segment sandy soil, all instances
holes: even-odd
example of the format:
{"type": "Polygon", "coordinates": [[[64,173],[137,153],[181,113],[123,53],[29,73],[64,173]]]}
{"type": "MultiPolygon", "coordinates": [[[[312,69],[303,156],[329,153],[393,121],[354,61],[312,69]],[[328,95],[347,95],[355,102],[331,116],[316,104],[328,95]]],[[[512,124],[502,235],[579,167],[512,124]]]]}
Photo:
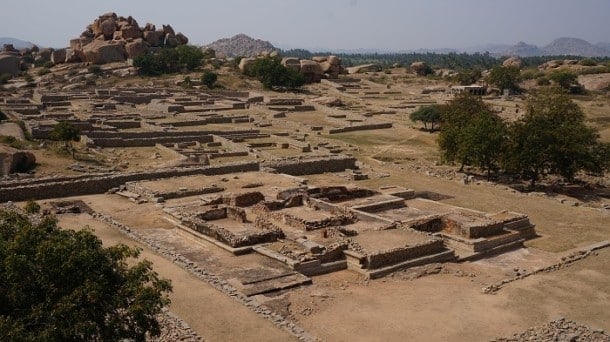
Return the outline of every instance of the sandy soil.
{"type": "Polygon", "coordinates": [[[304,327],[320,338],[331,341],[486,341],[495,337],[506,336],[559,317],[566,317],[599,329],[610,330],[610,314],[607,309],[610,296],[610,276],[606,266],[610,260],[610,250],[606,250],[564,270],[533,277],[512,283],[495,295],[481,294],[481,287],[492,279],[505,277],[506,268],[500,268],[489,265],[490,261],[480,264],[447,265],[443,272],[414,280],[401,279],[401,272],[380,280],[364,281],[351,273],[343,272],[317,277],[313,286],[299,289],[286,295],[290,310],[304,327]]]}
{"type": "Polygon", "coordinates": [[[185,321],[201,336],[207,341],[252,341],[257,340],[262,336],[269,341],[289,341],[294,339],[291,335],[275,327],[271,322],[264,319],[240,304],[231,299],[168,260],[153,252],[144,246],[134,242],[113,229],[87,215],[61,215],[59,225],[64,228],[77,229],[85,224],[93,229],[95,234],[107,245],[122,243],[143,248],[141,256],[153,262],[155,271],[163,277],[171,279],[173,286],[173,292],[170,297],[172,302],[169,309],[185,321]]]}

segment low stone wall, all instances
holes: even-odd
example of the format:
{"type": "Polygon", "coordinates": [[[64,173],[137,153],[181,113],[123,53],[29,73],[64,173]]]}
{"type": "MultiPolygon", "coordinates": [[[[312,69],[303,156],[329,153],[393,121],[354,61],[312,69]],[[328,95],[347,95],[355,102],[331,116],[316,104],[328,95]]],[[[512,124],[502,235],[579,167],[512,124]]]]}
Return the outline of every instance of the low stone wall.
{"type": "Polygon", "coordinates": [[[364,267],[368,269],[375,269],[394,264],[411,259],[441,252],[444,248],[443,240],[437,239],[439,240],[433,240],[412,246],[401,247],[383,251],[377,251],[373,252],[367,251],[363,251],[366,255],[364,267]]]}
{"type": "Polygon", "coordinates": [[[407,222],[403,226],[419,231],[432,233],[439,232],[443,229],[443,224],[442,215],[434,214],[419,219],[407,222]]]}
{"type": "Polygon", "coordinates": [[[216,175],[241,172],[258,171],[260,168],[258,162],[243,162],[239,163],[224,164],[217,166],[209,166],[185,168],[175,168],[155,170],[146,172],[137,172],[101,174],[90,176],[61,177],[59,181],[51,178],[31,184],[26,181],[23,185],[18,182],[11,182],[7,187],[0,182],[0,202],[34,200],[103,193],[110,189],[132,181],[136,181],[195,175],[216,175]]]}
{"type": "Polygon", "coordinates": [[[392,128],[394,124],[390,123],[382,123],[380,124],[374,124],[360,125],[338,128],[329,130],[329,134],[335,134],[340,133],[357,131],[366,130],[370,130],[383,129],[392,128]]]}
{"type": "Polygon", "coordinates": [[[212,142],[213,140],[212,136],[190,135],[192,136],[167,137],[127,139],[119,138],[99,138],[89,139],[90,143],[96,146],[103,147],[135,147],[154,146],[157,144],[166,144],[188,142],[194,141],[202,143],[212,142]]]}
{"type": "Polygon", "coordinates": [[[262,243],[273,242],[280,238],[285,238],[284,233],[280,230],[264,230],[248,232],[247,234],[237,235],[222,227],[202,220],[194,217],[190,220],[183,223],[192,229],[207,236],[211,237],[234,248],[250,246],[262,243]]]}
{"type": "Polygon", "coordinates": [[[356,158],[347,156],[333,156],[329,157],[304,159],[288,159],[276,160],[265,162],[262,166],[273,170],[278,173],[283,173],[295,176],[315,174],[321,174],[327,172],[341,172],[347,169],[356,169],[356,158]]]}

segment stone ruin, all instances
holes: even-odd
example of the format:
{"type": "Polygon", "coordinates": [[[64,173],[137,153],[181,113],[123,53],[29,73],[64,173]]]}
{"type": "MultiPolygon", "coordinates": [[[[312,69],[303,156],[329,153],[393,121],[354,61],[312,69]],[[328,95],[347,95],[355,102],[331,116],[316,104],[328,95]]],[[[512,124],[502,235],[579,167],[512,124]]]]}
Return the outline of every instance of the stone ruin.
{"type": "Polygon", "coordinates": [[[188,44],[188,38],[180,32],[176,33],[170,25],[163,25],[161,29],[157,29],[153,24],[147,23],[144,27],[140,27],[135,19],[130,16],[126,18],[113,13],[107,13],[100,16],[82,32],[79,38],[70,40],[70,48],[54,50],[52,59],[53,63],[76,62],[88,62],[96,64],[103,64],[113,62],[121,62],[144,54],[151,50],[157,49],[165,46],[172,47],[188,44]]]}
{"type": "MultiPolygon", "coordinates": [[[[202,196],[198,200],[164,207],[167,218],[185,232],[211,242],[237,256],[254,252],[282,263],[305,276],[309,276],[346,269],[360,273],[368,278],[380,277],[402,268],[437,262],[472,260],[522,247],[525,240],[535,236],[534,226],[526,215],[506,211],[490,214],[450,205],[427,199],[428,195],[400,187],[386,187],[376,190],[356,187],[295,184],[293,179],[283,175],[258,174],[251,178],[264,178],[276,186],[270,188],[262,185],[255,192],[242,185],[242,190],[230,192],[222,190],[202,196]]],[[[156,187],[159,181],[148,181],[133,189],[144,195],[156,187]]],[[[191,180],[183,179],[180,183],[199,183],[191,176],[191,180]]]]}

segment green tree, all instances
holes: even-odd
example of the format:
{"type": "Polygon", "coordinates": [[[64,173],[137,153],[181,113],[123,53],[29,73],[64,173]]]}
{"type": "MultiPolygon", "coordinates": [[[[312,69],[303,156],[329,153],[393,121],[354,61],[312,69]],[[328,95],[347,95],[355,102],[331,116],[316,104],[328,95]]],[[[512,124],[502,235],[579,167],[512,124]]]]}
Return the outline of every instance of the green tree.
{"type": "Polygon", "coordinates": [[[180,66],[185,68],[190,71],[195,69],[200,66],[203,59],[204,55],[203,51],[199,48],[195,46],[185,45],[181,45],[175,48],[178,55],[179,62],[180,66]]]}
{"type": "Polygon", "coordinates": [[[0,286],[0,340],[7,341],[114,341],[126,339],[144,342],[146,334],[159,336],[160,328],[155,316],[170,302],[166,294],[171,291],[170,281],[160,278],[152,269],[151,263],[146,260],[128,265],[127,259],[138,257],[139,251],[124,245],[103,247],[102,242],[87,229],[77,231],[60,229],[55,218],[47,217],[36,223],[15,212],[0,210],[0,286]]]}
{"type": "MultiPolygon", "coordinates": [[[[478,151],[486,150],[486,148],[473,148],[472,144],[478,141],[482,141],[485,137],[476,137],[470,136],[484,131],[484,129],[472,127],[478,124],[484,124],[490,126],[496,125],[495,119],[481,119],[482,116],[490,116],[495,115],[490,107],[482,101],[480,97],[465,93],[456,97],[447,104],[441,108],[441,115],[442,123],[438,141],[442,159],[446,162],[457,162],[461,164],[460,171],[462,171],[465,165],[471,165],[472,161],[481,164],[491,165],[491,161],[482,162],[485,158],[474,155],[478,151]]],[[[501,145],[496,145],[496,148],[500,149],[501,145]]]]}
{"type": "Polygon", "coordinates": [[[206,70],[202,75],[201,78],[201,82],[209,88],[213,88],[218,78],[218,74],[214,72],[206,70]]]}
{"type": "Polygon", "coordinates": [[[252,65],[247,68],[246,74],[252,77],[256,77],[266,89],[271,89],[283,88],[294,89],[298,88],[305,84],[306,79],[302,74],[295,70],[283,66],[278,58],[266,57],[264,58],[257,58],[252,65]]]}
{"type": "Polygon", "coordinates": [[[476,115],[470,123],[465,129],[464,136],[464,149],[468,151],[467,155],[470,162],[486,172],[488,180],[491,179],[492,172],[497,171],[499,163],[503,157],[505,149],[507,137],[507,125],[500,117],[490,111],[485,110],[476,115]]]}
{"type": "Polygon", "coordinates": [[[542,90],[528,101],[525,116],[511,125],[509,132],[509,141],[504,165],[507,171],[521,174],[530,180],[530,187],[534,187],[540,177],[549,174],[559,175],[571,181],[578,171],[603,172],[608,166],[608,161],[603,159],[608,156],[607,146],[599,142],[599,136],[596,130],[587,126],[584,121],[585,117],[580,107],[576,104],[563,92],[557,89],[547,88],[542,90]]]}
{"type": "Polygon", "coordinates": [[[498,66],[491,69],[490,73],[487,78],[487,80],[490,84],[495,86],[503,90],[507,89],[509,90],[518,92],[520,89],[518,85],[520,78],[520,72],[519,68],[513,66],[509,67],[498,66]]]}
{"type": "Polygon", "coordinates": [[[559,87],[567,91],[571,91],[571,87],[578,84],[577,79],[577,75],[569,71],[556,71],[550,74],[549,79],[555,83],[559,87]]]}
{"type": "Polygon", "coordinates": [[[36,202],[32,200],[31,200],[27,202],[24,207],[24,211],[29,214],[39,213],[37,212],[39,212],[41,208],[39,204],[36,202]]]}
{"type": "Polygon", "coordinates": [[[50,133],[49,137],[53,140],[58,141],[63,141],[65,149],[71,152],[73,159],[75,151],[72,144],[72,141],[77,141],[80,137],[80,130],[71,123],[66,121],[62,121],[55,125],[50,133]]]}
{"type": "Polygon", "coordinates": [[[461,85],[469,85],[474,84],[480,80],[482,73],[480,69],[476,68],[473,69],[466,69],[459,71],[459,72],[455,77],[455,81],[456,81],[461,85]]]}
{"type": "Polygon", "coordinates": [[[440,122],[441,118],[441,112],[439,106],[433,105],[435,106],[422,106],[417,110],[409,114],[409,118],[414,122],[421,121],[424,125],[424,129],[428,131],[428,123],[431,123],[430,132],[434,131],[434,125],[440,122]]]}

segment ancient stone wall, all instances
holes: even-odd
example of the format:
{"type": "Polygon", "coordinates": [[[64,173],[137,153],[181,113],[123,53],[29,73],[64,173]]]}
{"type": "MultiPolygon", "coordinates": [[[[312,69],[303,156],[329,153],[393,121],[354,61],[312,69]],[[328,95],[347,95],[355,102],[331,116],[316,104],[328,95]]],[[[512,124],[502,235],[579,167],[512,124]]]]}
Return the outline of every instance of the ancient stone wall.
{"type": "Polygon", "coordinates": [[[331,157],[304,159],[297,159],[299,158],[278,160],[265,162],[262,166],[273,170],[278,173],[283,173],[295,176],[315,174],[319,174],[327,172],[341,172],[347,169],[356,169],[356,158],[345,156],[333,156],[331,157]]]}
{"type": "Polygon", "coordinates": [[[333,134],[340,133],[357,131],[364,130],[372,130],[381,129],[392,128],[392,123],[382,123],[378,124],[374,124],[358,125],[339,128],[329,130],[329,134],[333,134]]]}
{"type": "Polygon", "coordinates": [[[31,183],[26,180],[22,183],[14,182],[0,183],[0,201],[16,201],[35,200],[92,194],[103,193],[112,188],[117,187],[127,182],[202,174],[207,175],[216,175],[239,172],[259,171],[259,162],[243,162],[239,163],[224,164],[217,166],[209,166],[185,168],[175,168],[155,170],[146,172],[141,171],[116,174],[81,175],[73,177],[60,177],[58,182],[55,178],[48,178],[31,183]]]}
{"type": "Polygon", "coordinates": [[[394,264],[411,259],[441,252],[444,248],[443,241],[439,239],[426,242],[413,246],[407,246],[384,251],[366,252],[365,268],[370,269],[380,268],[386,266],[394,264]]]}
{"type": "Polygon", "coordinates": [[[193,218],[185,223],[187,226],[196,231],[205,235],[213,238],[234,248],[256,245],[257,244],[276,241],[279,238],[283,238],[285,234],[280,230],[263,230],[250,232],[241,235],[237,235],[220,226],[203,221],[197,218],[193,218]]]}

